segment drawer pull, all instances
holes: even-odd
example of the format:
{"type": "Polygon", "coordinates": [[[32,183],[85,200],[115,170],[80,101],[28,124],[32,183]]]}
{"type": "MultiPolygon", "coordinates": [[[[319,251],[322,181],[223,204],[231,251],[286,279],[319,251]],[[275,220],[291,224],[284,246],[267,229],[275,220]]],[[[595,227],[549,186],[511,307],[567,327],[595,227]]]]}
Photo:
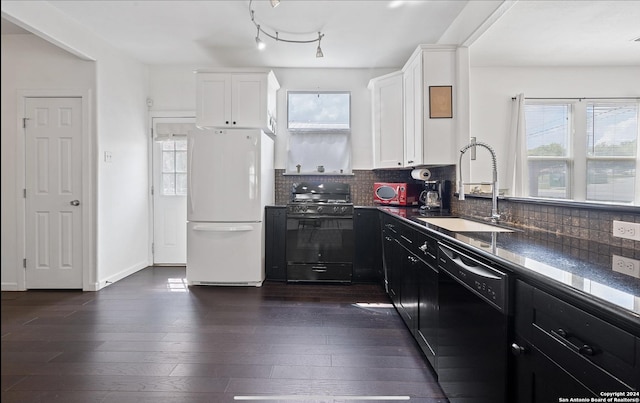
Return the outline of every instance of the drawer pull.
{"type": "Polygon", "coordinates": [[[514,342],[511,346],[511,350],[513,355],[518,356],[523,355],[527,353],[527,351],[526,347],[521,346],[518,344],[514,342]]]}
{"type": "Polygon", "coordinates": [[[565,340],[570,348],[582,355],[589,356],[593,356],[599,353],[597,349],[583,342],[574,335],[563,329],[561,328],[555,330],[551,330],[551,333],[557,337],[565,340]],[[569,339],[570,337],[578,341],[578,345],[572,343],[569,339]]]}
{"type": "Polygon", "coordinates": [[[578,352],[583,355],[585,355],[592,356],[596,354],[596,351],[590,346],[586,344],[583,345],[583,346],[578,349],[578,352]]]}

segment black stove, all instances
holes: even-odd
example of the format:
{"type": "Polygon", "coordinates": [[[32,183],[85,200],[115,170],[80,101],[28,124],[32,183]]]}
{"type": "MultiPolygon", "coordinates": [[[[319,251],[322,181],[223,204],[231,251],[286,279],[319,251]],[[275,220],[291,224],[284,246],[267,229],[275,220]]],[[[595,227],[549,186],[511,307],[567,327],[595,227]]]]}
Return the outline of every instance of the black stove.
{"type": "Polygon", "coordinates": [[[342,183],[321,183],[302,182],[293,184],[290,201],[287,206],[287,215],[318,216],[353,216],[353,205],[351,201],[350,185],[342,183]]]}
{"type": "Polygon", "coordinates": [[[351,202],[350,185],[341,183],[320,183],[302,182],[293,184],[290,201],[287,206],[286,232],[287,282],[329,282],[350,283],[352,278],[352,266],[354,246],[353,219],[354,208],[351,202]]]}

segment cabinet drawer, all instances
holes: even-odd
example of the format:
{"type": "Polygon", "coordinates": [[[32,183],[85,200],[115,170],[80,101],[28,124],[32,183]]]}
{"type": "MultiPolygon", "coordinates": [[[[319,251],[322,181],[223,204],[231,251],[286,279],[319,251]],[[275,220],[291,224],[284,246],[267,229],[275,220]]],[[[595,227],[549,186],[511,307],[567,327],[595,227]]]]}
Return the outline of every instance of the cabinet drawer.
{"type": "Polygon", "coordinates": [[[287,270],[287,281],[292,282],[332,282],[347,283],[352,281],[352,264],[336,264],[332,263],[327,265],[317,264],[300,264],[288,265],[287,270]]]}
{"type": "Polygon", "coordinates": [[[597,317],[536,288],[519,284],[519,291],[528,291],[528,297],[518,299],[518,303],[525,302],[525,321],[521,315],[516,320],[519,328],[528,320],[530,329],[524,329],[522,333],[535,346],[583,383],[592,386],[596,392],[632,389],[640,391],[640,339],[629,333],[597,317]]]}

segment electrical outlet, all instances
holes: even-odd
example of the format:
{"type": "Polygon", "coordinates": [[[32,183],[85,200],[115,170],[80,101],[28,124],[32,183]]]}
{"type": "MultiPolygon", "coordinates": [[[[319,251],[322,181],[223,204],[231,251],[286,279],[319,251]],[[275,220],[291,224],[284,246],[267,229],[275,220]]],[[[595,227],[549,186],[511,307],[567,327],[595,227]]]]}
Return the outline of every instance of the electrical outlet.
{"type": "Polygon", "coordinates": [[[612,258],[612,267],[614,271],[629,275],[640,279],[640,261],[633,259],[620,256],[614,254],[612,258]]]}
{"type": "Polygon", "coordinates": [[[104,162],[107,163],[111,163],[113,159],[113,157],[112,152],[109,151],[105,151],[104,154],[104,162]]]}
{"type": "Polygon", "coordinates": [[[640,223],[635,223],[613,220],[613,236],[627,239],[636,240],[640,240],[640,223]]]}

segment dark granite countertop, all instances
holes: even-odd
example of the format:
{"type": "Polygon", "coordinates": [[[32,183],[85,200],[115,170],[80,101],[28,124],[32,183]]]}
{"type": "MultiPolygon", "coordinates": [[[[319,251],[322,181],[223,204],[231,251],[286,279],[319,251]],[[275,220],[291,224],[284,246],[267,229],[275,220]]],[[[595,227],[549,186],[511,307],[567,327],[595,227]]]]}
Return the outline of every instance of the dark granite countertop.
{"type": "Polygon", "coordinates": [[[468,248],[477,253],[505,266],[517,275],[555,293],[566,297],[603,315],[640,337],[640,279],[614,270],[612,264],[614,255],[635,259],[635,251],[587,240],[534,230],[514,228],[515,232],[453,232],[422,221],[418,217],[424,217],[417,208],[378,207],[379,209],[412,224],[416,227],[434,232],[442,239],[468,248]]]}

